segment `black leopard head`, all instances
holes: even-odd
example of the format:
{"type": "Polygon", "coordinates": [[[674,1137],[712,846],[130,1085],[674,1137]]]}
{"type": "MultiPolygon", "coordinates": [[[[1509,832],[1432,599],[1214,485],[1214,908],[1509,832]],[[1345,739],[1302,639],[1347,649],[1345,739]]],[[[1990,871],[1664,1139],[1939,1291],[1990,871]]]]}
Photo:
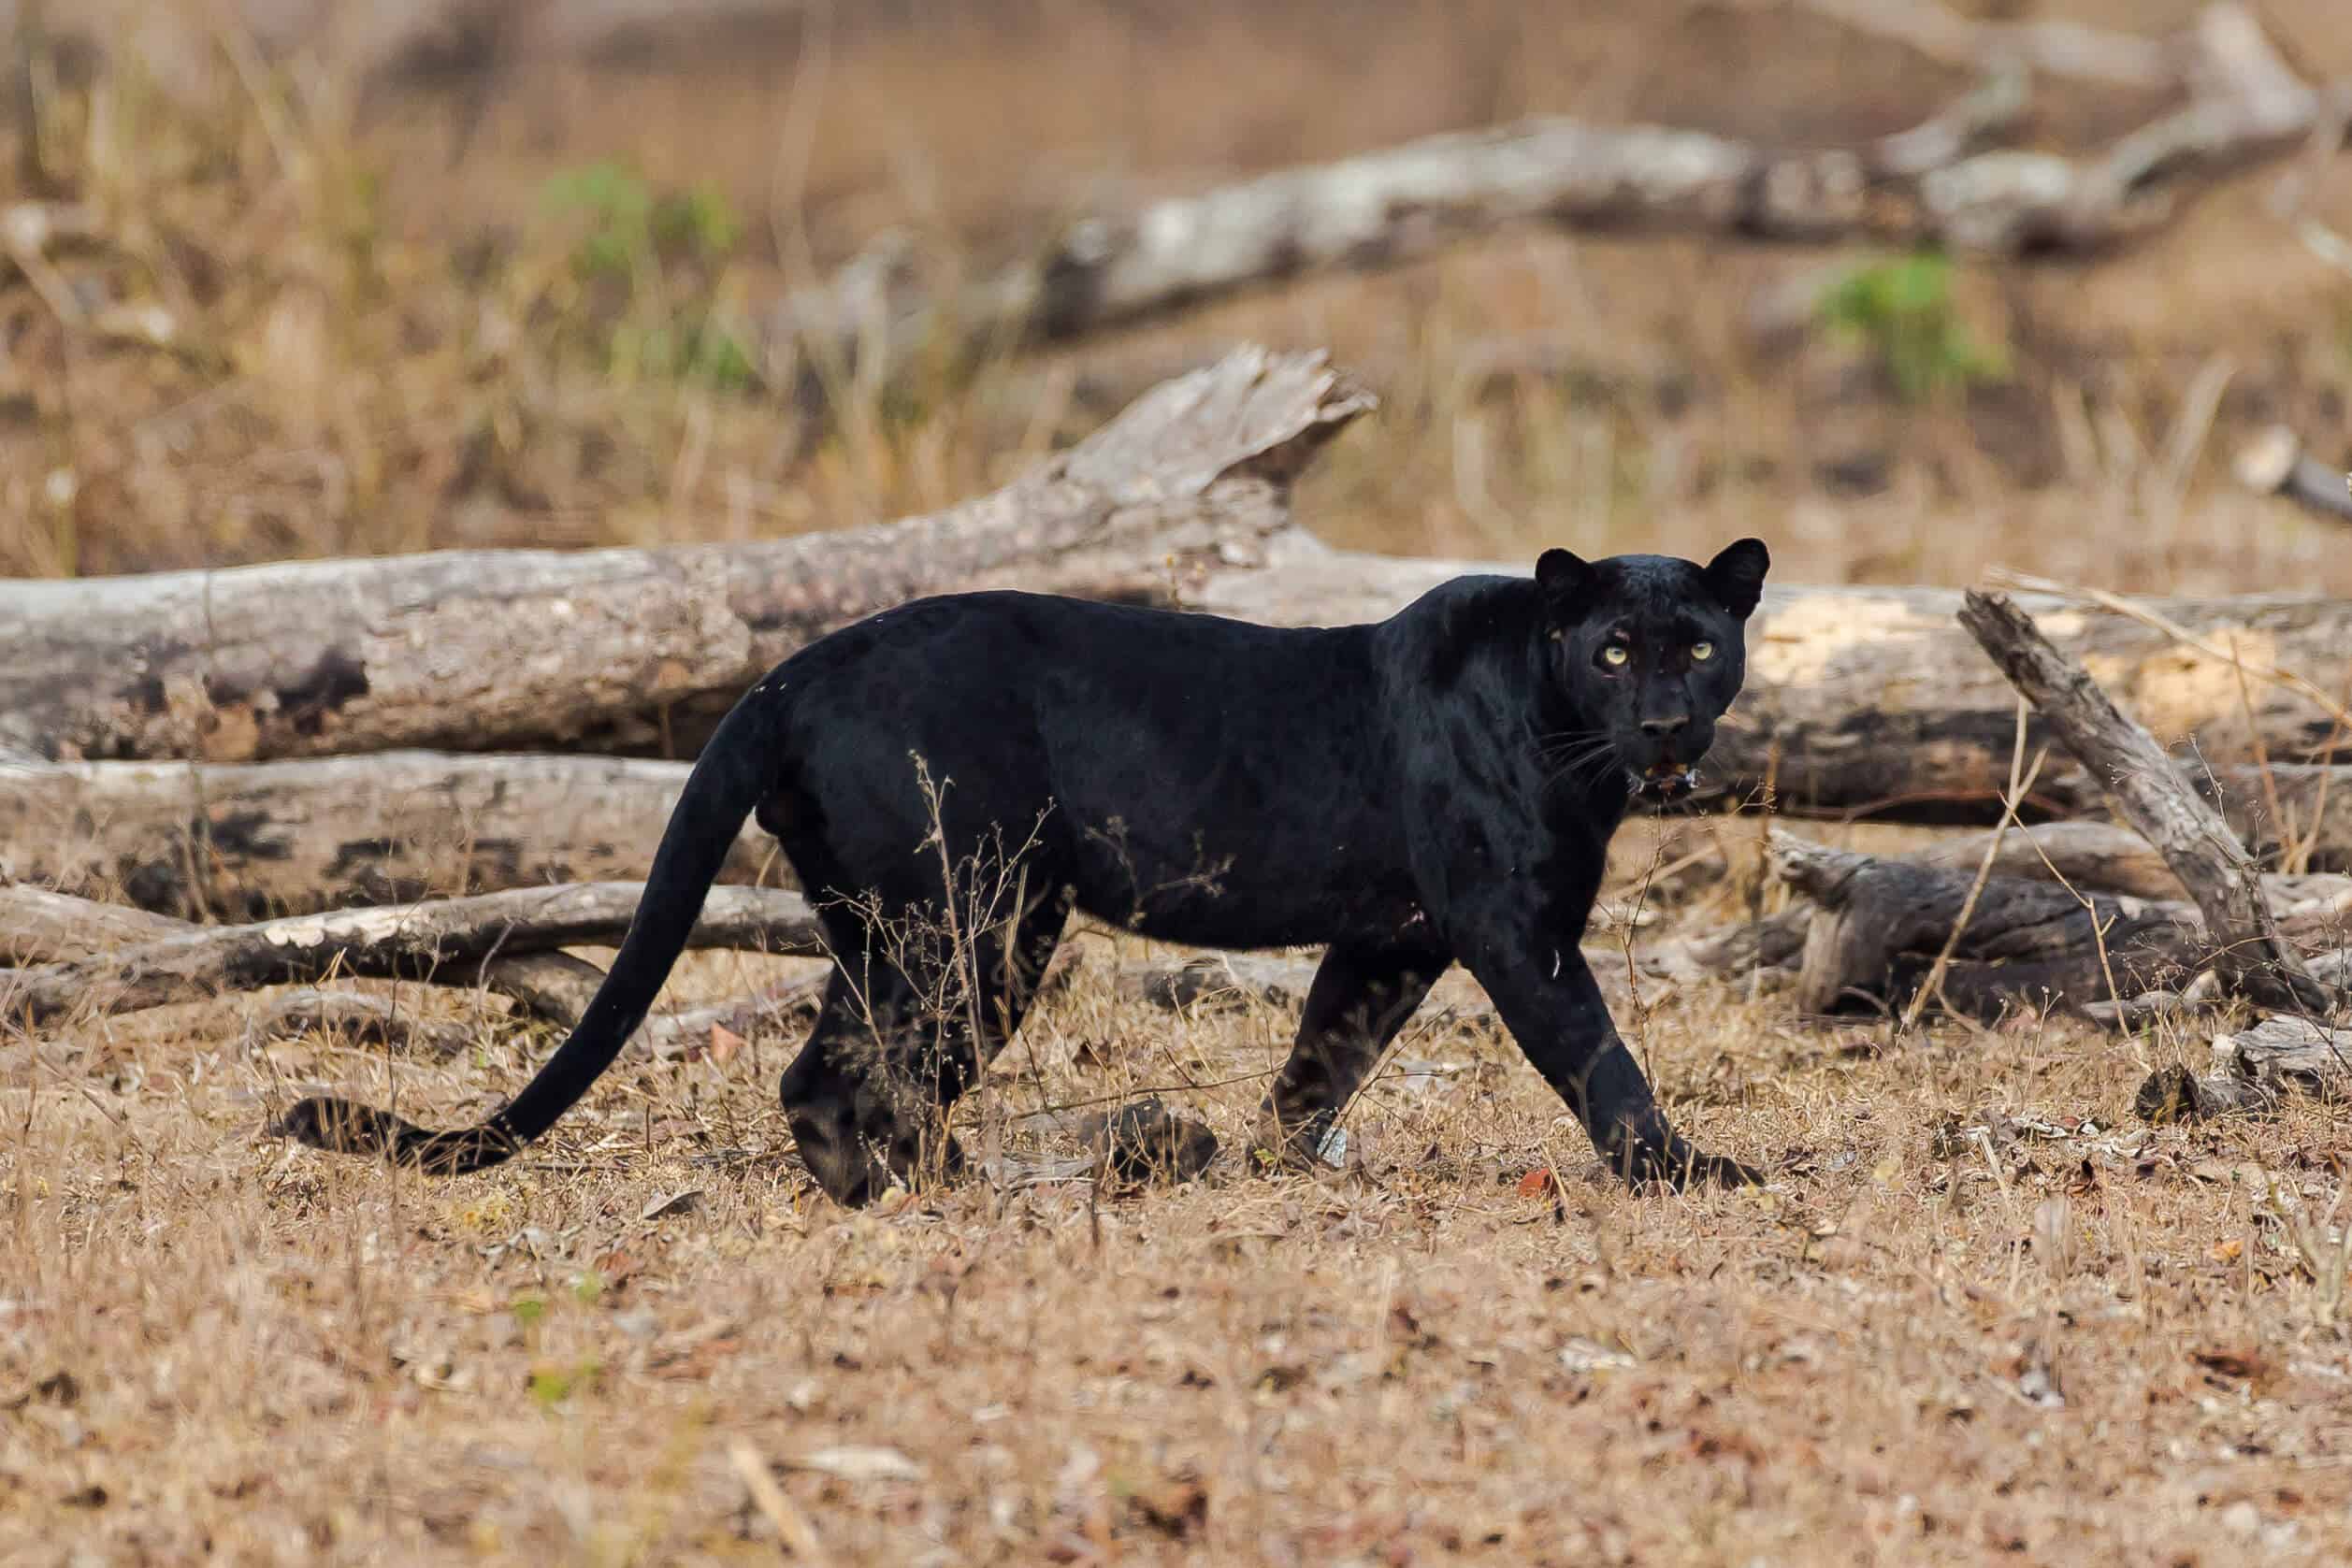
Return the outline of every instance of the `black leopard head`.
{"type": "Polygon", "coordinates": [[[1745,624],[1757,604],[1770,558],[1764,543],[1743,538],[1703,565],[1665,555],[1623,555],[1589,563],[1562,549],[1545,551],[1536,568],[1543,600],[1550,673],[1570,720],[1551,745],[1556,770],[1591,777],[1610,765],[1621,770],[1637,796],[1672,800],[1694,787],[1695,767],[1712,744],[1717,722],[1742,687],[1745,624]]]}

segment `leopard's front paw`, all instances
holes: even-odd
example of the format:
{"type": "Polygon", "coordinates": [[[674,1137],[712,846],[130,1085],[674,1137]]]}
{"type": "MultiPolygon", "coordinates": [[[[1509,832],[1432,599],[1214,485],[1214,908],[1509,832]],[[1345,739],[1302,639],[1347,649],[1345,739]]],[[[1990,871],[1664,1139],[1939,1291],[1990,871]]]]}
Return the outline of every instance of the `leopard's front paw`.
{"type": "Polygon", "coordinates": [[[1729,1187],[1767,1185],[1767,1177],[1760,1172],[1728,1157],[1705,1153],[1678,1138],[1663,1144],[1644,1144],[1628,1148],[1619,1166],[1629,1186],[1638,1189],[1660,1186],[1680,1192],[1710,1185],[1729,1187]]]}
{"type": "Polygon", "coordinates": [[[1299,1172],[1311,1170],[1318,1164],[1324,1143],[1329,1138],[1334,1119],[1327,1115],[1309,1116],[1301,1121],[1286,1123],[1269,1112],[1263,1114],[1249,1143],[1251,1166],[1269,1173],[1279,1171],[1299,1172]]]}

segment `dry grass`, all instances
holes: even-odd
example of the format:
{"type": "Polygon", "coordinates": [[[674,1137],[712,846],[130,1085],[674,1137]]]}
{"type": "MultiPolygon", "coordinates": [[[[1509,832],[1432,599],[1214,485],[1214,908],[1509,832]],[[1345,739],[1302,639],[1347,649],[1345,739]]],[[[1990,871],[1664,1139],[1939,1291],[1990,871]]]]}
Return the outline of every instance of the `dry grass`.
{"type": "MultiPolygon", "coordinates": [[[[1954,1027],[1896,1047],[1878,1028],[1823,1030],[1717,985],[1626,996],[1613,949],[1594,953],[1677,1118],[1701,1142],[1778,1168],[1771,1191],[1672,1200],[1620,1192],[1507,1040],[1436,1014],[1420,1020],[1349,1118],[1349,1169],[1311,1179],[1247,1171],[1238,1142],[1294,1020],[1256,1004],[1172,1015],[1118,997],[1109,943],[1088,937],[1082,968],[997,1065],[985,1110],[1015,1145],[1072,1152],[1044,1110],[1172,1086],[1227,1140],[1218,1165],[1184,1188],[1094,1194],[1081,1181],[997,1193],[979,1184],[845,1215],[808,1187],[772,1098],[790,1034],[685,1066],[628,1059],[519,1168],[438,1185],[256,1142],[265,1105],[314,1083],[359,1088],[453,1120],[512,1092],[537,1054],[484,1021],[469,1059],[394,1062],[323,1039],[243,1050],[232,1002],[74,1027],[0,1048],[0,1560],[772,1561],[780,1529],[812,1528],[827,1561],[1853,1562],[2340,1561],[2352,1547],[2352,1366],[2340,1277],[2314,1281],[2278,1215],[2329,1216],[2345,1176],[2335,1113],[2309,1106],[2221,1129],[2143,1130],[2128,1114],[2147,1047],[2031,1019],[1984,1038],[1954,1027]],[[739,1445],[778,1470],[763,1507],[731,1457],[739,1445]]],[[[687,966],[673,1000],[733,993],[766,976],[764,960],[706,957],[687,966]]],[[[1650,860],[1637,833],[1620,899],[1650,860]]]]}

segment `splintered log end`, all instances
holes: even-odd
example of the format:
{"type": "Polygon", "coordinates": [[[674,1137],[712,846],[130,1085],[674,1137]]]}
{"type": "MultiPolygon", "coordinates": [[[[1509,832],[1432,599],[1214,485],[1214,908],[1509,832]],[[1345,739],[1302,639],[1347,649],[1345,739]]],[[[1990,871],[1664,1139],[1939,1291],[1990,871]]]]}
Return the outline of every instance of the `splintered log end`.
{"type": "Polygon", "coordinates": [[[2309,455],[2300,436],[2290,427],[2276,424],[2258,434],[2244,446],[2233,460],[2233,474],[2241,485],[2257,494],[2286,498],[2314,512],[2335,519],[2352,521],[2352,477],[2309,455]]]}
{"type": "Polygon", "coordinates": [[[1257,478],[1277,485],[1289,482],[1330,437],[1378,404],[1374,396],[1331,364],[1323,352],[1277,352],[1245,343],[1216,362],[1161,382],[1067,454],[1061,472],[1116,492],[1140,481],[1158,494],[1199,493],[1221,478],[1257,478]]]}
{"type": "Polygon", "coordinates": [[[2255,436],[2240,450],[2233,463],[2233,473],[2243,486],[2260,495],[2276,495],[2285,488],[2303,453],[2301,439],[2295,431],[2285,425],[2273,425],[2255,436]]]}
{"type": "Polygon", "coordinates": [[[1822,906],[1833,909],[1842,906],[1854,875],[1872,863],[1872,856],[1813,842],[1776,827],[1768,832],[1768,865],[1776,879],[1822,906]]]}

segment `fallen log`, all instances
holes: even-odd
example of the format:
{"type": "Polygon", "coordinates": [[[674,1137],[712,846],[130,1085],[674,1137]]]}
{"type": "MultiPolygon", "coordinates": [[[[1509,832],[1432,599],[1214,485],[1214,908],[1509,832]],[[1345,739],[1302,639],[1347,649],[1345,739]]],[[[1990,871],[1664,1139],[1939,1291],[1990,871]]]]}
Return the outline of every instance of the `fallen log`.
{"type": "MultiPolygon", "coordinates": [[[[0,884],[0,995],[6,995],[11,969],[86,959],[201,932],[205,928],[181,919],[21,884],[0,884]]],[[[515,1000],[526,1014],[567,1026],[575,1021],[604,975],[593,965],[561,952],[497,957],[478,965],[455,965],[431,977],[441,984],[482,986],[515,1000]]],[[[271,1006],[264,1033],[282,1033],[302,1023],[305,1002],[284,998],[271,1006]]],[[[325,999],[317,1004],[321,1018],[339,1008],[354,1017],[380,999],[363,998],[350,1004],[325,999]]],[[[296,993],[327,999],[350,997],[353,992],[296,993]]]]}
{"type": "MultiPolygon", "coordinates": [[[[2156,850],[2130,829],[2106,823],[2080,820],[2013,827],[2002,837],[1991,869],[1994,877],[2072,887],[2075,891],[2161,905],[2166,916],[2199,925],[2176,876],[2156,850]]],[[[1738,921],[1659,942],[1639,955],[1643,972],[1683,983],[1759,975],[1766,989],[1778,990],[1797,980],[1816,910],[1801,903],[1756,919],[1738,921]]],[[[2264,875],[2260,882],[2274,916],[2295,932],[2321,932],[2352,913],[2352,875],[2264,875]]],[[[1964,833],[1902,855],[1869,858],[1956,877],[1960,893],[1983,861],[1991,832],[1964,833]]],[[[2127,1010],[2112,1001],[2093,1000],[2083,1005],[2104,1022],[2128,1024],[2154,1006],[2127,1010]]],[[[1816,844],[1791,855],[1850,855],[1816,844]]],[[[1812,843],[1782,833],[1788,845],[1812,843]]]]}
{"type": "MultiPolygon", "coordinates": [[[[2014,737],[2015,694],[1956,622],[1960,593],[1928,588],[1768,586],[1748,633],[1748,684],[1721,728],[1704,772],[1735,797],[1771,780],[1783,808],[1963,821],[1996,817],[2014,737]]],[[[2324,761],[2352,741],[2310,698],[2236,669],[2128,615],[2044,594],[2014,595],[2052,638],[2163,737],[2196,739],[2196,755],[2176,759],[2178,768],[2219,776],[2230,820],[2275,830],[2258,784],[2254,734],[2298,800],[2316,802],[2326,770],[2295,774],[2292,764],[2324,761]]],[[[1383,618],[1444,581],[1468,572],[1526,573],[1526,564],[1396,558],[1335,550],[1295,532],[1271,544],[1267,570],[1221,575],[1185,596],[1196,608],[1275,624],[1324,625],[1383,618]]],[[[2169,620],[2221,647],[2234,641],[2251,672],[2258,665],[2301,670],[2330,688],[2352,683],[2352,603],[2313,597],[2253,597],[2149,601],[2169,620]]],[[[2090,771],[2054,750],[2028,801],[2031,815],[2069,814],[2099,806],[2104,791],[2090,771]]],[[[2352,813],[2330,805],[2310,859],[2314,869],[2352,870],[2352,813]]],[[[2029,749],[2054,739],[2039,718],[2028,726],[2029,749]]],[[[2348,803],[2349,771],[2329,791],[2348,803]]]]}
{"type": "Polygon", "coordinates": [[[183,921],[17,883],[0,883],[0,973],[9,967],[51,962],[154,942],[191,929],[183,921]]]}
{"type": "MultiPolygon", "coordinates": [[[[2185,890],[2176,873],[2158,850],[2133,829],[2112,823],[2080,819],[2011,827],[2000,841],[1991,867],[1996,876],[2062,882],[2078,889],[2162,900],[2181,899],[2185,890]]],[[[2335,873],[2287,874],[2263,873],[2258,883],[2266,901],[2279,917],[2352,912],[2352,876],[2335,873]]],[[[1992,832],[1960,834],[1897,857],[1925,866],[1972,872],[1984,858],[1992,832]]]]}
{"type": "MultiPolygon", "coordinates": [[[[214,928],[22,885],[0,885],[0,959],[18,967],[97,958],[168,939],[196,937],[214,928]]],[[[395,1046],[452,1055],[470,1035],[454,1026],[422,1022],[395,1000],[371,993],[304,987],[274,998],[247,1023],[248,1040],[271,1039],[315,1031],[337,1031],[395,1046]]],[[[606,975],[596,965],[566,952],[505,953],[478,963],[454,962],[413,978],[438,985],[483,989],[510,998],[520,1015],[565,1029],[575,1027],[606,975]]],[[[722,1003],[652,1014],[639,1031],[638,1044],[657,1057],[678,1057],[708,1043],[714,1026],[747,1036],[755,1027],[814,1010],[826,978],[821,975],[779,985],[722,1003]]],[[[1041,983],[1040,993],[1062,981],[1068,969],[1066,949],[1041,983]]],[[[0,998],[7,995],[10,969],[0,966],[0,998]]],[[[361,971],[348,965],[336,970],[338,975],[358,975],[361,971]]]]}
{"type": "Polygon", "coordinates": [[[2066,78],[2109,87],[2159,89],[2176,82],[2179,72],[2175,41],[2104,31],[2060,20],[1992,21],[1963,15],[1934,0],[1798,0],[1804,8],[1853,30],[1897,41],[1940,63],[1981,70],[2005,62],[2022,65],[2039,75],[2066,78]]]}
{"type": "MultiPolygon", "coordinates": [[[[259,919],[326,909],[563,884],[642,879],[690,768],[683,762],[548,755],[474,755],[399,751],[356,756],[226,765],[134,762],[0,765],[0,873],[76,892],[108,893],[140,908],[192,918],[259,919]]],[[[791,869],[764,832],[747,821],[719,880],[790,885],[791,869]]]]}
{"type": "Polygon", "coordinates": [[[2286,941],[2266,899],[2252,859],[2223,821],[2182,779],[2149,731],[2126,715],[2082,664],[2058,651],[2010,597],[1969,591],[1959,620],[2076,757],[2101,776],[2116,807],[2162,855],[2202,913],[2206,935],[2215,949],[2214,967],[2226,987],[2266,1006],[2331,1012],[2343,998],[2310,976],[2297,950],[2286,941]]]}
{"type": "MultiPolygon", "coordinates": [[[[0,1017],[36,1024],[75,1012],[119,1013],[267,985],[314,983],[335,975],[426,980],[467,977],[486,962],[550,953],[573,945],[614,943],[625,933],[643,889],[642,884],[604,883],[284,918],[248,926],[198,928],[130,946],[0,972],[0,1017]]],[[[689,946],[743,948],[772,954],[815,957],[825,953],[821,928],[798,893],[724,886],[712,891],[689,937],[689,946]]]]}
{"type": "MultiPolygon", "coordinates": [[[[903,243],[873,249],[827,281],[781,299],[759,321],[766,357],[811,394],[828,374],[879,385],[925,354],[961,355],[1075,337],[1319,268],[1390,266],[1478,233],[1518,224],[1710,232],[1753,239],[1926,243],[2002,255],[2096,252],[2157,226],[2172,212],[2168,190],[2187,176],[2297,150],[2352,98],[2352,88],[2311,89],[2289,70],[2244,7],[2215,3],[2180,38],[2158,43],[2040,26],[1955,31],[1915,16],[1895,22],[1914,42],[1955,43],[1990,80],[1914,128],[1856,148],[1788,151],[1689,129],[1538,117],[1486,131],[1451,133],[1075,222],[1037,253],[958,290],[937,291],[903,243]],[[1984,147],[2022,122],[2027,104],[2024,70],[2037,61],[2186,89],[2188,101],[2103,149],[2078,155],[1984,147]]],[[[1868,24],[1865,7],[1844,20],[1868,24]]]]}
{"type": "MultiPolygon", "coordinates": [[[[640,878],[686,771],[685,764],[562,755],[396,753],[260,764],[0,763],[0,873],[77,891],[102,891],[165,913],[240,918],[573,881],[640,878]]],[[[1887,814],[1960,817],[1995,798],[1997,674],[1974,659],[1956,664],[1958,633],[1930,618],[1957,597],[1921,590],[1771,590],[1752,636],[1751,683],[1709,763],[1732,791],[1746,791],[1773,770],[1783,806],[1801,811],[1876,805],[1887,814]],[[1882,628],[1883,667],[1841,631],[1842,612],[1882,628]]],[[[2168,712],[2201,743],[2184,769],[2263,859],[2352,870],[2352,769],[2316,764],[2229,765],[2245,734],[2236,681],[2226,665],[2178,651],[2124,616],[2045,617],[2145,712],[2168,712]]],[[[1501,565],[1361,557],[1286,540],[1275,569],[1223,581],[1200,597],[1209,607],[1285,621],[1379,617],[1445,577],[1501,565]]],[[[2352,613],[2241,601],[2163,608],[2272,657],[2316,656],[2325,638],[2352,636],[2352,613]]],[[[2328,744],[2324,719],[2286,691],[2252,687],[2269,751],[2328,744]]],[[[791,885],[791,870],[756,826],[745,825],[720,880],[791,885]]],[[[2094,807],[2098,784],[2084,770],[2054,756],[2034,794],[2046,811],[2094,807]]],[[[2003,854],[2004,874],[2023,867],[2023,842],[2003,854]]],[[[2156,888],[2097,884],[2156,897],[2156,888]]]]}
{"type": "Polygon", "coordinates": [[[56,759],[193,758],[235,761],[434,745],[471,751],[557,742],[597,750],[678,748],[679,732],[707,722],[771,665],[822,633],[913,597],[950,589],[1009,585],[1107,597],[1157,597],[1255,558],[1264,538],[1288,521],[1290,482],[1322,442],[1372,403],[1316,356],[1244,349],[1149,392],[1105,427],[994,494],[940,513],[867,528],[748,543],[639,550],[458,552],[79,581],[0,583],[0,624],[10,626],[9,656],[0,663],[0,748],[56,759]]]}
{"type": "MultiPolygon", "coordinates": [[[[2192,905],[2072,893],[2054,883],[1997,876],[1986,883],[1941,983],[1947,1006],[1971,1016],[1988,1016],[2007,1007],[2081,1006],[2117,992],[2128,995],[2184,985],[2210,952],[2192,905]]],[[[1811,901],[1795,990],[1799,1010],[1820,1015],[1861,1010],[1898,1013],[1908,1006],[1950,935],[1973,881],[1973,869],[1932,866],[1832,848],[1775,829],[1768,854],[1774,875],[1811,901]]]]}
{"type": "Polygon", "coordinates": [[[1605,126],[1564,117],[1535,117],[1494,129],[1449,133],[1324,164],[1279,170],[1241,183],[1077,220],[1040,252],[941,298],[902,245],[876,248],[824,283],[786,295],[758,323],[771,362],[818,360],[869,383],[887,381],[920,353],[1066,339],[1322,267],[1392,266],[1482,231],[1537,221],[1572,226],[1689,228],[1783,239],[1930,235],[1944,226],[1924,182],[2024,118],[2025,79],[2006,71],[1912,129],[1856,147],[1811,152],[1768,149],[1698,131],[1650,125],[1605,126]]]}

